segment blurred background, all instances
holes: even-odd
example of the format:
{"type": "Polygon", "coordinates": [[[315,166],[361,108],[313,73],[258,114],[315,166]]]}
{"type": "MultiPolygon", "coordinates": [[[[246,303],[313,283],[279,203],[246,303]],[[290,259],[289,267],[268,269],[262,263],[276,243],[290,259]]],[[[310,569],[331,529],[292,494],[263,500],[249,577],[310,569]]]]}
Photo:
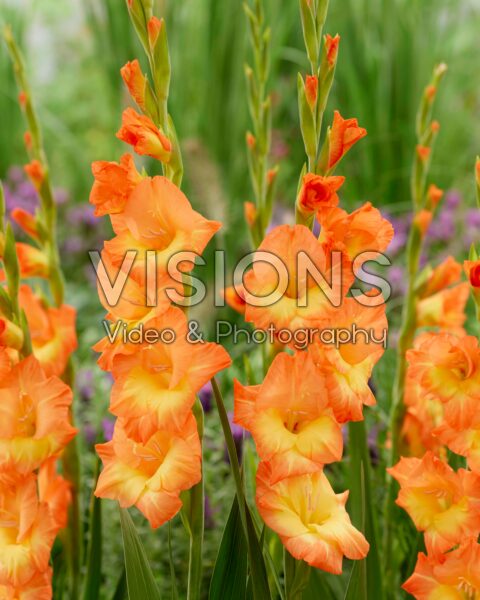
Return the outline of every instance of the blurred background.
{"type": "MultiPolygon", "coordinates": [[[[480,0],[332,0],[326,32],[342,35],[335,83],[328,110],[328,121],[337,107],[344,117],[356,117],[369,133],[342,164],[340,174],[349,176],[342,192],[342,206],[350,211],[368,199],[390,216],[398,233],[390,251],[396,261],[389,274],[396,293],[400,295],[404,281],[401,256],[409,221],[409,177],[414,148],[415,115],[421,93],[436,63],[444,61],[450,68],[437,100],[436,115],[442,126],[433,161],[432,181],[448,193],[429,235],[430,256],[437,262],[450,253],[462,261],[480,225],[480,214],[474,203],[473,169],[475,156],[480,153],[480,0]]],[[[89,347],[102,335],[101,320],[103,314],[96,297],[87,250],[98,248],[109,233],[107,224],[94,218],[88,200],[92,179],[89,163],[95,160],[117,160],[125,148],[114,136],[120,125],[122,110],[129,101],[118,71],[125,62],[141,55],[123,0],[0,0],[0,23],[10,23],[24,51],[35,100],[43,127],[59,209],[59,232],[68,285],[69,302],[77,306],[80,347],[77,357],[78,413],[83,426],[82,440],[86,473],[93,469],[92,442],[110,434],[111,423],[106,419],[110,381],[94,367],[94,357],[89,347]]],[[[173,65],[170,107],[183,147],[186,170],[185,190],[195,208],[226,223],[217,245],[227,249],[230,263],[249,248],[247,231],[243,222],[243,203],[251,197],[245,150],[245,132],[249,127],[243,66],[249,57],[245,21],[240,0],[157,0],[156,14],[166,17],[173,65]]],[[[298,177],[304,161],[296,98],[296,74],[307,70],[296,0],[264,0],[272,32],[272,69],[270,87],[273,97],[273,138],[270,164],[280,164],[276,219],[288,219],[293,210],[298,177]]],[[[23,147],[24,126],[9,58],[4,47],[0,51],[0,176],[5,186],[8,206],[34,207],[37,199],[21,168],[27,159],[23,147]]],[[[211,534],[207,535],[206,554],[212,565],[232,487],[221,485],[229,473],[216,421],[207,417],[206,454],[215,467],[207,476],[211,534]]],[[[122,560],[118,536],[107,536],[107,583],[113,584],[122,560]]],[[[168,534],[163,530],[155,535],[156,561],[168,570],[168,559],[161,550],[168,534]]],[[[394,315],[402,301],[392,300],[390,313],[394,315]]],[[[180,554],[186,550],[177,542],[173,549],[180,554]]],[[[381,374],[390,368],[387,360],[381,374]]]]}

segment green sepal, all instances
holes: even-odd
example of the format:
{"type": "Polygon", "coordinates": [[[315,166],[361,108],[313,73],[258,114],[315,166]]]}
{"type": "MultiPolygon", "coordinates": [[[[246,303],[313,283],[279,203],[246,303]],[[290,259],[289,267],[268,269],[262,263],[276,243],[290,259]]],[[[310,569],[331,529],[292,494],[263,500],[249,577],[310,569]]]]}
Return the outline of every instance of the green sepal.
{"type": "Polygon", "coordinates": [[[314,115],[306,97],[305,86],[304,80],[299,72],[297,80],[298,99],[300,119],[300,125],[307,155],[310,157],[316,157],[316,131],[314,115]]]}
{"type": "Polygon", "coordinates": [[[318,48],[319,44],[318,41],[315,17],[313,13],[313,5],[311,1],[309,5],[308,0],[300,0],[300,8],[302,27],[305,44],[309,61],[313,65],[317,65],[318,59],[318,48]]]}
{"type": "Polygon", "coordinates": [[[162,126],[165,126],[165,119],[167,115],[167,110],[166,105],[169,93],[171,74],[171,66],[166,25],[162,18],[162,25],[154,47],[152,51],[154,67],[154,87],[157,98],[161,105],[160,111],[164,113],[159,115],[162,126]]]}
{"type": "Polygon", "coordinates": [[[20,281],[20,272],[14,234],[10,223],[8,223],[6,228],[5,239],[5,246],[3,256],[3,260],[5,269],[8,291],[11,301],[14,314],[18,317],[19,313],[18,302],[18,297],[20,281]]]}
{"type": "Polygon", "coordinates": [[[184,170],[180,146],[173,121],[170,115],[168,115],[168,126],[167,135],[172,145],[172,149],[170,161],[165,167],[165,175],[178,187],[180,187],[182,182],[184,170]]]}

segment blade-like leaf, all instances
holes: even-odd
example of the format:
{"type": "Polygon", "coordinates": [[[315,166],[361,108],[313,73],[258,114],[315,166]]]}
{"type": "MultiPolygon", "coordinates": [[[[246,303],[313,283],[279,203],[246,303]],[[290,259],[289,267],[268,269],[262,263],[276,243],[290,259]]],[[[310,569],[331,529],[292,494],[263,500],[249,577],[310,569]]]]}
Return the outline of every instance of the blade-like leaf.
{"type": "MultiPolygon", "coordinates": [[[[341,597],[339,590],[336,591],[332,589],[327,578],[329,577],[327,574],[322,572],[317,569],[312,569],[309,582],[302,595],[302,600],[318,600],[318,598],[322,598],[324,600],[336,600],[341,597]]],[[[339,583],[339,588],[341,587],[339,583]]]]}
{"type": "Polygon", "coordinates": [[[101,500],[92,494],[90,509],[90,514],[89,539],[87,555],[87,570],[84,583],[83,596],[84,600],[96,600],[100,597],[100,592],[102,572],[102,523],[101,500]]]}
{"type": "Polygon", "coordinates": [[[155,600],[160,600],[161,596],[148,561],[147,556],[137,531],[129,514],[126,509],[120,509],[120,518],[122,530],[127,586],[129,600],[138,600],[142,599],[155,600]]]}
{"type": "Polygon", "coordinates": [[[119,578],[113,595],[111,600],[124,600],[127,596],[127,591],[126,572],[124,566],[122,572],[119,578]]]}
{"type": "Polygon", "coordinates": [[[234,600],[244,600],[246,592],[248,559],[247,554],[247,545],[241,521],[237,497],[235,496],[227,523],[225,527],[210,586],[209,600],[223,600],[227,598],[234,600]]]}

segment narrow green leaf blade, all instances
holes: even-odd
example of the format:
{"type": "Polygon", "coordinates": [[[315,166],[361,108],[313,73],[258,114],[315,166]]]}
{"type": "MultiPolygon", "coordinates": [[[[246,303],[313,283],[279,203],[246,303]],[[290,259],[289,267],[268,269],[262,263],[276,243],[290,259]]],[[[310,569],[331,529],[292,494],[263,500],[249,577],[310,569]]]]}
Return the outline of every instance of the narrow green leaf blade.
{"type": "Polygon", "coordinates": [[[101,500],[92,494],[90,509],[89,543],[87,553],[87,570],[84,583],[83,596],[84,600],[98,600],[100,593],[102,573],[102,519],[101,500]]]}
{"type": "Polygon", "coordinates": [[[223,535],[216,561],[210,587],[209,600],[223,600],[228,597],[234,600],[244,600],[246,595],[248,558],[247,553],[247,545],[241,521],[237,497],[235,496],[223,535]]]}
{"type": "Polygon", "coordinates": [[[120,517],[124,547],[124,552],[128,597],[131,600],[138,600],[142,599],[155,600],[160,600],[161,596],[153,575],[145,550],[131,518],[126,509],[120,509],[120,517]]]}

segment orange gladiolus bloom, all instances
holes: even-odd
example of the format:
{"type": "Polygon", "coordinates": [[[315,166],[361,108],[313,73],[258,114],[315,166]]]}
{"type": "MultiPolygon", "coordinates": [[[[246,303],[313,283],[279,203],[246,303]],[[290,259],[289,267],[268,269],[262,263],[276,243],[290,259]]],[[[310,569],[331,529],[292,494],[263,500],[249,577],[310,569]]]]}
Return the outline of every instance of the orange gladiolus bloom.
{"type": "Polygon", "coordinates": [[[430,275],[424,290],[422,289],[421,298],[425,298],[437,293],[460,281],[462,270],[461,266],[452,256],[448,256],[445,260],[434,269],[430,275]]]}
{"type": "Polygon", "coordinates": [[[308,214],[312,214],[322,208],[335,206],[339,203],[339,199],[337,192],[341,187],[345,181],[345,177],[335,176],[325,177],[311,173],[307,173],[303,178],[303,182],[297,202],[298,209],[303,213],[308,214]]]}
{"type": "Polygon", "coordinates": [[[359,127],[357,119],[353,118],[349,119],[345,119],[335,110],[333,124],[330,133],[330,141],[328,167],[330,170],[337,165],[354,144],[367,135],[366,129],[359,127]]]}
{"type": "Polygon", "coordinates": [[[112,391],[110,411],[115,415],[124,418],[124,427],[128,435],[146,441],[157,429],[169,425],[180,428],[195,400],[195,394],[219,371],[231,365],[231,360],[227,352],[220,346],[214,343],[193,343],[188,340],[188,325],[185,315],[180,309],[172,307],[160,317],[149,322],[148,327],[162,331],[168,329],[174,332],[175,340],[167,344],[160,343],[137,346],[137,352],[130,356],[117,355],[113,362],[113,373],[115,381],[112,391]]]}
{"type": "Polygon", "coordinates": [[[0,406],[0,471],[13,467],[17,472],[26,473],[37,468],[48,458],[59,454],[75,435],[76,431],[71,425],[69,419],[69,410],[72,400],[72,391],[61,380],[55,377],[48,378],[42,370],[39,362],[31,355],[12,368],[0,384],[0,391],[2,399],[0,406]]]}
{"type": "MultiPolygon", "coordinates": [[[[138,253],[132,273],[145,273],[146,265],[146,251],[155,251],[158,270],[165,272],[170,258],[181,251],[201,254],[213,235],[221,227],[221,223],[208,220],[192,209],[190,202],[177,186],[164,177],[157,176],[152,178],[145,178],[135,187],[123,212],[112,221],[116,236],[111,240],[105,242],[105,247],[111,258],[114,266],[119,267],[122,263],[127,250],[136,250],[138,253]]],[[[183,272],[193,269],[193,263],[187,261],[182,266],[183,272]]]]}
{"type": "Polygon", "coordinates": [[[39,573],[44,573],[48,568],[51,548],[56,534],[56,529],[48,505],[39,501],[37,496],[36,475],[30,474],[23,478],[2,477],[0,488],[0,585],[17,587],[22,587],[27,584],[39,573]]]}
{"type": "Polygon", "coordinates": [[[28,244],[17,242],[16,244],[16,248],[20,269],[20,274],[22,278],[26,278],[37,277],[47,279],[49,276],[49,266],[47,256],[39,249],[28,244]]]}
{"type": "Polygon", "coordinates": [[[480,596],[480,546],[475,539],[469,539],[460,545],[460,547],[440,557],[429,557],[422,553],[419,554],[415,571],[402,587],[417,600],[473,600],[480,596]]]}
{"type": "Polygon", "coordinates": [[[382,340],[388,325],[385,313],[385,305],[374,307],[364,307],[352,298],[346,298],[340,308],[336,309],[331,307],[326,316],[326,322],[338,330],[353,331],[354,328],[373,332],[377,343],[366,339],[365,332],[357,332],[355,336],[336,347],[335,343],[328,343],[328,339],[324,337],[324,343],[316,343],[308,347],[315,363],[324,374],[330,403],[339,422],[358,421],[363,419],[363,405],[371,406],[375,404],[375,398],[368,384],[373,368],[384,352],[382,340]]]}
{"type": "Polygon", "coordinates": [[[132,97],[139,107],[143,110],[145,109],[145,89],[147,82],[146,78],[142,72],[139,61],[136,58],[135,60],[127,62],[120,70],[121,75],[132,97]]]}
{"type": "Polygon", "coordinates": [[[142,443],[128,438],[121,420],[116,422],[113,438],[110,442],[96,446],[96,450],[103,462],[104,468],[99,478],[95,494],[98,497],[118,500],[122,507],[136,506],[149,521],[153,529],[158,527],[173,517],[180,510],[182,503],[179,496],[182,491],[190,488],[201,480],[201,447],[194,416],[190,413],[178,431],[171,431],[156,428],[152,436],[142,443]]]}
{"type": "MultiPolygon", "coordinates": [[[[340,267],[327,271],[327,259],[322,247],[309,229],[302,225],[289,226],[284,224],[274,229],[266,236],[254,257],[253,268],[244,278],[246,306],[245,318],[259,328],[268,328],[271,323],[278,329],[287,328],[292,331],[312,327],[317,327],[324,322],[327,309],[330,305],[326,296],[327,287],[332,281],[338,292],[339,281],[344,273],[340,267]],[[298,264],[302,257],[312,262],[314,266],[327,280],[328,284],[321,280],[317,283],[306,274],[306,270],[299,271],[298,264]],[[267,306],[254,306],[258,299],[272,294],[267,306]],[[260,253],[266,252],[274,260],[275,265],[265,262],[260,253]],[[285,294],[275,293],[277,289],[279,293],[286,284],[285,294]],[[282,271],[279,279],[282,263],[286,272],[282,271]]],[[[349,288],[344,279],[342,283],[344,292],[349,288]]]]}
{"type": "Polygon", "coordinates": [[[469,284],[465,282],[439,292],[427,298],[420,300],[417,306],[417,325],[419,328],[424,327],[438,327],[444,331],[461,335],[464,333],[463,326],[466,320],[465,309],[470,294],[469,284]]]}
{"type": "Polygon", "coordinates": [[[92,164],[92,170],[95,180],[90,195],[90,203],[95,206],[95,216],[101,216],[108,214],[114,214],[122,212],[134,188],[142,179],[135,166],[134,159],[130,154],[126,153],[120,158],[120,163],[104,161],[97,161],[92,164]]]}
{"type": "Polygon", "coordinates": [[[422,236],[425,236],[430,226],[433,216],[432,210],[423,209],[416,213],[413,220],[413,224],[418,228],[422,236]]]}
{"type": "Polygon", "coordinates": [[[297,352],[293,357],[283,352],[277,355],[261,385],[245,387],[235,380],[235,422],[252,433],[260,459],[269,461],[270,471],[270,480],[273,485],[285,477],[320,471],[324,464],[341,460],[343,448],[343,441],[341,429],[334,416],[323,375],[316,367],[310,355],[305,352],[297,352]]]}
{"type": "Polygon", "coordinates": [[[397,502],[408,513],[418,530],[424,532],[427,550],[435,556],[448,551],[468,537],[480,534],[480,476],[470,471],[460,469],[456,472],[446,463],[429,452],[422,459],[414,458],[403,458],[393,467],[386,470],[399,482],[401,487],[397,502]]]}
{"type": "Polygon", "coordinates": [[[246,309],[245,292],[243,286],[238,285],[226,288],[223,293],[226,302],[229,306],[240,314],[244,314],[246,309]]]}
{"type": "Polygon", "coordinates": [[[52,596],[52,587],[51,583],[52,579],[52,570],[49,566],[47,570],[41,573],[37,573],[26,583],[22,585],[16,586],[8,584],[4,585],[0,585],[0,598],[3,600],[51,600],[52,596]]]}
{"type": "Polygon", "coordinates": [[[428,192],[428,198],[432,207],[435,208],[439,203],[443,197],[444,195],[444,191],[433,184],[432,183],[429,187],[428,192]]]}
{"type": "Polygon", "coordinates": [[[42,164],[36,159],[27,164],[24,166],[24,170],[37,190],[41,189],[45,176],[45,172],[42,164]]]}
{"type": "Polygon", "coordinates": [[[119,139],[133,146],[136,153],[140,155],[147,155],[167,164],[171,157],[172,145],[169,139],[158,129],[150,118],[144,115],[140,115],[132,108],[128,108],[124,110],[122,118],[122,126],[116,135],[119,139]]]}
{"type": "Polygon", "coordinates": [[[56,472],[56,458],[50,458],[39,468],[38,479],[39,498],[41,502],[45,502],[49,507],[53,521],[57,531],[66,527],[68,523],[68,507],[71,501],[71,486],[69,482],[56,472]]]}
{"type": "Polygon", "coordinates": [[[351,262],[360,254],[364,252],[382,252],[387,249],[394,235],[394,231],[390,222],[381,216],[381,213],[368,202],[350,214],[338,207],[322,210],[317,213],[317,219],[321,226],[319,241],[327,248],[342,251],[351,262]]]}
{"type": "Polygon", "coordinates": [[[443,402],[445,410],[445,420],[453,427],[459,429],[467,429],[472,423],[478,412],[478,407],[480,400],[480,350],[477,338],[470,336],[459,337],[446,333],[442,333],[428,336],[417,348],[407,352],[407,359],[410,364],[412,377],[416,379],[425,392],[430,393],[443,402]]]}
{"type": "Polygon", "coordinates": [[[30,332],[34,355],[40,363],[47,376],[55,375],[60,376],[65,370],[69,357],[77,347],[77,340],[75,328],[76,310],[72,307],[64,304],[59,308],[45,306],[40,298],[34,294],[31,288],[25,284],[20,287],[19,298],[20,306],[25,312],[30,332]]]}
{"type": "Polygon", "coordinates": [[[368,553],[369,545],[362,534],[354,528],[345,509],[348,493],[336,494],[322,471],[308,475],[287,478],[275,484],[271,482],[272,471],[269,462],[261,462],[257,474],[257,483],[256,500],[259,512],[265,522],[273,531],[277,532],[286,548],[294,558],[305,561],[314,567],[339,575],[342,570],[343,556],[356,560],[364,558],[368,553]]]}
{"type": "Polygon", "coordinates": [[[480,475],[480,420],[477,416],[468,428],[459,430],[452,427],[445,421],[440,426],[435,429],[434,433],[438,438],[440,442],[444,444],[453,452],[467,458],[469,468],[480,475]]]}

